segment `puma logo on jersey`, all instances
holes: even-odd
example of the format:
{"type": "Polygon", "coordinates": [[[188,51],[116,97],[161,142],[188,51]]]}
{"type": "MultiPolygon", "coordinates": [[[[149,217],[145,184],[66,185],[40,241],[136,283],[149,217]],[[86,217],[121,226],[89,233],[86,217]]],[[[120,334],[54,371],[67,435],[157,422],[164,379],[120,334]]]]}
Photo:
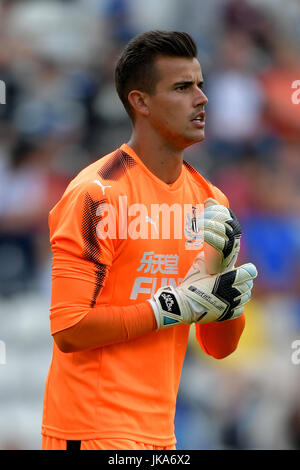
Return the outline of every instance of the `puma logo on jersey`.
{"type": "Polygon", "coordinates": [[[156,233],[158,233],[158,231],[157,227],[156,222],[152,220],[149,216],[146,216],[146,222],[148,222],[152,225],[154,226],[156,233]]]}
{"type": "Polygon", "coordinates": [[[113,186],[105,186],[98,180],[94,180],[93,182],[99,186],[101,187],[103,194],[104,196],[105,194],[105,190],[106,188],[110,188],[113,186]]]}

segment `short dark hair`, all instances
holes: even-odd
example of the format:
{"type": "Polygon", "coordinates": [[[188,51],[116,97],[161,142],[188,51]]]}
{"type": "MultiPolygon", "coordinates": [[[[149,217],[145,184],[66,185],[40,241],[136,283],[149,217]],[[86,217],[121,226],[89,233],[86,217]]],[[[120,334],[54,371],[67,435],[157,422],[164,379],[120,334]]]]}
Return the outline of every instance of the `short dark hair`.
{"type": "Polygon", "coordinates": [[[181,57],[192,58],[197,57],[197,46],[193,38],[187,32],[171,31],[152,30],[136,36],[129,41],[118,60],[115,71],[115,84],[118,95],[131,119],[134,120],[134,114],[131,106],[128,100],[128,95],[131,90],[137,89],[151,94],[155,92],[155,88],[159,77],[156,69],[154,65],[155,60],[158,56],[181,57]]]}

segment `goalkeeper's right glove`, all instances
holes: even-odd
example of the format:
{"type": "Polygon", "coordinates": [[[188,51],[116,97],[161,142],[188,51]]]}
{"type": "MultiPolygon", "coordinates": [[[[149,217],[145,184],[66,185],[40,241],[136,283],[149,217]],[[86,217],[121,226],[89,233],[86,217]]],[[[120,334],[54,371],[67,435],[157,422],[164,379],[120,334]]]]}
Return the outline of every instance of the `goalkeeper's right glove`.
{"type": "Polygon", "coordinates": [[[238,317],[243,313],[244,305],[250,300],[253,284],[253,280],[257,275],[256,267],[253,264],[249,263],[236,268],[221,274],[203,277],[203,273],[198,271],[187,276],[181,284],[176,288],[169,286],[160,288],[150,300],[157,322],[158,329],[172,326],[183,323],[187,324],[196,323],[207,323],[215,321],[223,321],[233,319],[238,317]]]}
{"type": "Polygon", "coordinates": [[[208,274],[216,274],[222,272],[226,269],[233,268],[237,259],[240,249],[241,227],[239,221],[232,210],[220,204],[215,200],[209,197],[205,202],[204,210],[203,214],[204,218],[204,239],[208,244],[205,249],[206,267],[208,274]],[[215,252],[210,250],[209,246],[213,247],[220,254],[217,257],[215,252]]]}

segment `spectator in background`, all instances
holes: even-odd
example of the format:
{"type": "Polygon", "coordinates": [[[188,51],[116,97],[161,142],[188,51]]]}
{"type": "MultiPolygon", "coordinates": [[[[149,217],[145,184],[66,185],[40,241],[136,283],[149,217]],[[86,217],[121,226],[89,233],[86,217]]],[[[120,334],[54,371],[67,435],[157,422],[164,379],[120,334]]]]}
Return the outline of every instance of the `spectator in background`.
{"type": "MultiPolygon", "coordinates": [[[[19,138],[12,148],[8,157],[2,156],[0,171],[0,256],[1,260],[0,273],[0,288],[2,294],[12,294],[25,288],[31,287],[39,267],[39,243],[42,237],[48,237],[48,211],[58,199],[67,181],[51,173],[51,159],[54,149],[51,140],[42,141],[44,143],[29,141],[19,138]]],[[[45,253],[50,253],[48,248],[45,253]]]]}
{"type": "Polygon", "coordinates": [[[0,32],[0,79],[5,83],[6,93],[6,103],[9,103],[9,106],[0,106],[0,119],[2,130],[4,125],[6,129],[14,111],[20,90],[18,84],[11,67],[11,61],[10,50],[6,46],[6,41],[2,38],[0,32]]]}
{"type": "Polygon", "coordinates": [[[279,289],[282,294],[299,295],[299,263],[291,260],[299,260],[300,253],[299,232],[299,219],[294,215],[300,212],[300,191],[299,184],[300,176],[299,155],[300,145],[292,142],[283,142],[270,154],[262,155],[255,153],[241,155],[240,160],[234,164],[222,167],[220,171],[214,173],[214,183],[219,184],[220,190],[230,192],[231,196],[232,206],[242,222],[245,232],[241,249],[241,259],[253,258],[264,275],[257,282],[256,294],[261,293],[267,295],[279,289]]]}
{"type": "Polygon", "coordinates": [[[300,142],[300,106],[292,102],[292,94],[293,92],[292,85],[294,81],[300,79],[300,64],[299,53],[294,45],[281,39],[278,43],[274,55],[274,61],[271,65],[261,76],[261,82],[265,99],[265,119],[266,123],[270,128],[273,134],[277,135],[281,140],[291,140],[300,142]]]}
{"type": "Polygon", "coordinates": [[[220,170],[215,170],[213,177],[215,183],[226,193],[230,192],[231,196],[231,203],[240,217],[244,217],[254,212],[257,208],[257,200],[256,193],[253,189],[254,185],[254,181],[257,181],[257,175],[259,175],[262,164],[257,153],[250,151],[247,153],[241,154],[239,159],[234,163],[221,166],[220,170]]]}
{"type": "Polygon", "coordinates": [[[209,150],[220,165],[226,164],[230,161],[236,162],[241,154],[248,153],[250,148],[261,147],[264,136],[262,132],[262,118],[263,95],[261,87],[256,75],[256,53],[253,43],[246,34],[239,32],[225,33],[220,46],[218,65],[209,78],[209,86],[207,90],[208,100],[208,108],[209,150]]]}
{"type": "Polygon", "coordinates": [[[128,0],[111,0],[107,5],[105,11],[107,23],[106,27],[107,31],[113,42],[117,42],[121,45],[125,45],[136,33],[131,23],[130,10],[128,0]]]}
{"type": "Polygon", "coordinates": [[[230,0],[225,3],[223,9],[223,22],[225,31],[233,31],[246,33],[253,41],[258,48],[267,54],[272,54],[274,31],[274,21],[270,20],[270,11],[266,12],[263,8],[256,5],[251,4],[246,0],[230,0]]]}
{"type": "Polygon", "coordinates": [[[76,134],[81,136],[83,131],[86,117],[84,108],[78,100],[69,95],[73,89],[65,71],[60,65],[46,56],[37,56],[36,59],[34,74],[32,71],[22,87],[23,93],[16,109],[14,116],[14,124],[18,132],[23,134],[30,138],[37,135],[40,137],[52,135],[67,137],[76,134]]]}

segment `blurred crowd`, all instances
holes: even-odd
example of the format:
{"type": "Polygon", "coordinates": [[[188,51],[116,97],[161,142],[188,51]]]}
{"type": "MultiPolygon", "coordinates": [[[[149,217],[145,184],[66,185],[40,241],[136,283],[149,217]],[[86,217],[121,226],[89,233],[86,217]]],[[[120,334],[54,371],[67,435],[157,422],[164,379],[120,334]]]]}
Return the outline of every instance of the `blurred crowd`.
{"type": "MultiPolygon", "coordinates": [[[[240,262],[255,262],[259,272],[253,300],[247,309],[247,328],[238,351],[223,361],[208,359],[196,346],[192,332],[181,383],[176,419],[178,447],[187,449],[240,448],[300,449],[300,367],[291,361],[291,342],[300,337],[300,163],[300,98],[292,101],[292,84],[300,78],[300,5],[298,1],[239,0],[181,1],[100,0],[30,1],[3,0],[0,4],[0,78],[6,85],[6,103],[0,105],[0,339],[9,342],[4,336],[15,299],[28,299],[49,291],[51,256],[49,247],[47,219],[49,211],[59,199],[69,181],[84,167],[129,139],[131,126],[114,89],[113,74],[116,58],[128,40],[136,34],[148,29],[176,29],[189,31],[197,41],[208,99],[206,140],[186,150],[186,159],[199,171],[225,192],[241,222],[243,234],[240,262]]],[[[24,432],[20,441],[12,443],[0,418],[0,448],[26,446],[26,420],[20,420],[24,432]]],[[[42,402],[43,381],[49,365],[45,360],[39,398],[42,402]]],[[[41,335],[49,336],[46,310],[41,335]]],[[[1,385],[10,366],[9,362],[0,371],[1,385]]],[[[26,307],[26,315],[39,316],[33,307],[26,307]]],[[[7,398],[0,385],[1,402],[7,398]]],[[[38,443],[40,429],[37,421],[36,438],[38,443]]],[[[28,341],[35,348],[38,356],[38,344],[28,341]]],[[[17,316],[12,314],[17,327],[17,316]]]]}

